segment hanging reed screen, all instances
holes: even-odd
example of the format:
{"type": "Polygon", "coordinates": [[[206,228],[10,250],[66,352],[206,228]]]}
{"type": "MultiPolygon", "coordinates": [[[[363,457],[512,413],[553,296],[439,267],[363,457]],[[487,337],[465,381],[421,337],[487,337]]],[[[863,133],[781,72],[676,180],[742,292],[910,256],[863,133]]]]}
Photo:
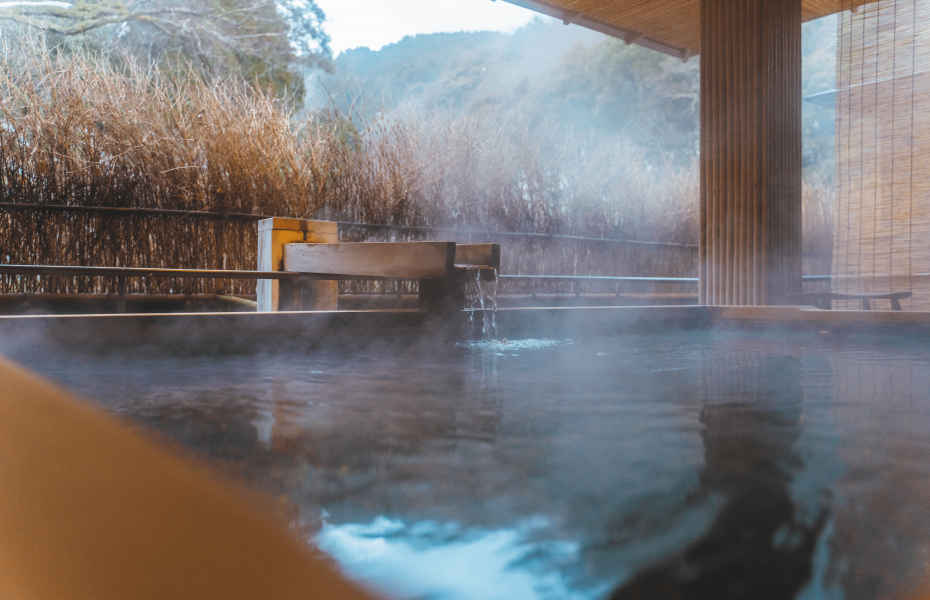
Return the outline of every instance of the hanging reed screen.
{"type": "MultiPolygon", "coordinates": [[[[902,303],[905,309],[930,311],[930,278],[918,275],[930,272],[930,112],[930,0],[882,0],[850,11],[849,0],[838,18],[837,103],[837,207],[834,234],[834,292],[853,293],[913,291],[913,298],[902,303]]],[[[858,309],[858,302],[837,302],[837,308],[858,309]]]]}

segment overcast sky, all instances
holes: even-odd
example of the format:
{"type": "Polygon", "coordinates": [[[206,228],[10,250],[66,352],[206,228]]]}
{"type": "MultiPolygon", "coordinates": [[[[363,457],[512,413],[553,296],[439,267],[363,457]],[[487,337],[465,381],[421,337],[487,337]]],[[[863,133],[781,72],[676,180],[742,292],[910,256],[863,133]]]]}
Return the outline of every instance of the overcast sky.
{"type": "Polygon", "coordinates": [[[408,35],[442,32],[491,30],[511,32],[525,24],[539,14],[503,1],[481,0],[316,0],[327,16],[325,28],[332,39],[331,47],[335,56],[344,50],[364,46],[376,51],[385,45],[396,42],[408,35]]]}

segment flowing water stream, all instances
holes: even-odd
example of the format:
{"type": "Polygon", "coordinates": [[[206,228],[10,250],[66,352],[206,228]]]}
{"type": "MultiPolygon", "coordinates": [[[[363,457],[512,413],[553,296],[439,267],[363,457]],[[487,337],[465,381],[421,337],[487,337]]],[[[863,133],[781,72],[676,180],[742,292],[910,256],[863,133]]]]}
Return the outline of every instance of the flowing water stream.
{"type": "Polygon", "coordinates": [[[469,324],[473,327],[476,316],[481,319],[482,331],[482,338],[486,340],[495,340],[498,336],[496,320],[497,306],[498,274],[497,270],[491,267],[475,266],[462,266],[466,274],[460,280],[465,296],[465,310],[469,311],[469,324]]]}

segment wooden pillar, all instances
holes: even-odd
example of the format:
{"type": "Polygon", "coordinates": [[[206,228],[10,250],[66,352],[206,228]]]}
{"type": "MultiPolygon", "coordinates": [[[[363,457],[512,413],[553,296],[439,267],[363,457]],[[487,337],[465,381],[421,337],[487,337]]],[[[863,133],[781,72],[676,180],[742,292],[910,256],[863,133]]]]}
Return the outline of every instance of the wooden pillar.
{"type": "MultiPolygon", "coordinates": [[[[303,242],[318,243],[337,243],[337,224],[333,222],[278,218],[259,220],[258,229],[258,271],[284,271],[284,244],[303,242]]],[[[271,280],[259,280],[257,286],[257,296],[258,312],[276,312],[280,310],[337,310],[337,281],[300,282],[271,280]]]]}
{"type": "Polygon", "coordinates": [[[714,305],[776,305],[797,302],[793,295],[801,292],[801,0],[701,0],[701,185],[700,208],[700,303],[714,305]]]}

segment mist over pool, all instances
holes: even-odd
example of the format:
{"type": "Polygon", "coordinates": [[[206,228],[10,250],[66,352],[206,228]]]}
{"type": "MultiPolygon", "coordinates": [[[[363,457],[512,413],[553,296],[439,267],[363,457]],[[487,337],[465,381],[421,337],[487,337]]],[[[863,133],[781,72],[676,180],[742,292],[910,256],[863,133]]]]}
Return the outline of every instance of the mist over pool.
{"type": "Polygon", "coordinates": [[[529,339],[345,351],[195,358],[49,355],[30,366],[277,498],[303,537],[331,556],[347,574],[392,598],[620,598],[661,582],[678,590],[715,589],[735,582],[759,598],[854,598],[903,593],[922,584],[930,519],[923,508],[930,496],[926,465],[930,463],[930,349],[912,338],[757,332],[672,331],[652,334],[580,339],[529,339]]]}

